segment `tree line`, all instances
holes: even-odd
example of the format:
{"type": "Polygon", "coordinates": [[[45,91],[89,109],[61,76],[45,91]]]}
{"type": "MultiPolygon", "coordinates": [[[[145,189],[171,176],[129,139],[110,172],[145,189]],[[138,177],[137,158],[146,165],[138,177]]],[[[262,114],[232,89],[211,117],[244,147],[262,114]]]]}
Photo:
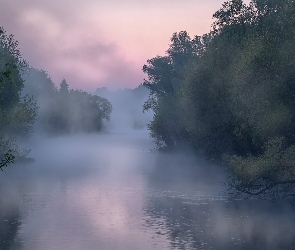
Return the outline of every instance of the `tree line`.
{"type": "Polygon", "coordinates": [[[92,95],[84,91],[70,89],[65,79],[62,81],[59,89],[55,86],[47,72],[30,67],[28,63],[23,59],[17,42],[12,35],[7,35],[3,28],[0,28],[0,169],[16,161],[25,160],[29,150],[20,148],[20,143],[33,129],[39,132],[44,132],[50,134],[58,134],[82,132],[99,132],[103,130],[103,120],[109,121],[112,108],[111,103],[106,99],[96,95],[92,95]]]}
{"type": "MultiPolygon", "coordinates": [[[[164,56],[156,56],[148,61],[142,68],[147,77],[142,84],[150,90],[149,98],[143,105],[144,111],[153,110],[154,116],[148,127],[159,149],[164,150],[183,148],[193,149],[196,153],[226,166],[230,173],[229,186],[237,194],[245,193],[249,195],[268,195],[272,197],[294,196],[295,192],[295,86],[295,48],[294,44],[295,0],[253,0],[247,5],[241,0],[226,1],[213,16],[215,20],[210,33],[191,38],[185,30],[172,35],[170,45],[164,56]]],[[[1,28],[0,33],[0,169],[18,159],[24,158],[28,152],[19,148],[19,142],[35,128],[53,134],[103,131],[103,120],[109,120],[112,109],[111,103],[107,99],[78,90],[70,89],[65,79],[61,83],[59,89],[55,86],[47,72],[30,67],[22,57],[16,41],[1,28]]]]}
{"type": "Polygon", "coordinates": [[[295,0],[253,0],[247,5],[241,0],[232,0],[224,3],[220,9],[213,14],[214,20],[210,33],[191,38],[186,31],[173,34],[169,47],[164,56],[157,56],[147,61],[143,68],[147,76],[143,83],[151,92],[143,107],[144,111],[151,109],[155,114],[148,126],[152,137],[160,150],[167,150],[190,147],[198,154],[226,166],[230,173],[229,187],[237,195],[241,194],[269,196],[275,198],[295,195],[295,60],[294,31],[295,19],[295,0]]]}
{"type": "Polygon", "coordinates": [[[37,129],[50,134],[58,134],[84,132],[98,132],[103,130],[103,121],[109,121],[112,110],[112,104],[106,99],[96,95],[92,95],[84,91],[77,89],[70,89],[65,79],[63,79],[58,89],[55,85],[46,71],[30,68],[26,68],[23,73],[23,78],[25,85],[22,93],[33,95],[38,105],[38,120],[35,127],[37,129]]]}

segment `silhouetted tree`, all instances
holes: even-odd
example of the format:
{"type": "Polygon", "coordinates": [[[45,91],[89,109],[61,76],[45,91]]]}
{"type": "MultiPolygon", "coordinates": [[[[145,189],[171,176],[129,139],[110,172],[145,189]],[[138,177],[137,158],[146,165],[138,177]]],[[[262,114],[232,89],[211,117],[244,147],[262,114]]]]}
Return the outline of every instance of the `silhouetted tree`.
{"type": "Polygon", "coordinates": [[[149,126],[151,135],[161,147],[176,148],[184,145],[192,147],[196,152],[209,159],[227,164],[233,177],[229,186],[237,191],[251,194],[294,195],[295,178],[293,172],[295,168],[295,158],[292,154],[295,141],[294,83],[295,61],[294,36],[295,14],[295,2],[291,0],[252,0],[248,6],[240,0],[226,1],[213,16],[215,20],[211,34],[202,37],[201,43],[190,39],[185,32],[173,35],[171,44],[165,57],[157,57],[148,61],[149,64],[143,67],[149,78],[144,82],[151,92],[150,96],[143,109],[153,109],[155,113],[154,118],[149,126]]]}
{"type": "Polygon", "coordinates": [[[27,65],[23,59],[22,60],[21,54],[18,48],[18,42],[15,41],[12,35],[7,36],[2,27],[0,30],[0,168],[4,167],[13,162],[17,158],[25,156],[25,152],[21,152],[18,147],[18,142],[21,137],[24,136],[31,131],[32,125],[36,118],[36,113],[37,109],[34,100],[28,96],[21,97],[21,92],[23,88],[23,80],[21,76],[22,68],[27,65]]]}

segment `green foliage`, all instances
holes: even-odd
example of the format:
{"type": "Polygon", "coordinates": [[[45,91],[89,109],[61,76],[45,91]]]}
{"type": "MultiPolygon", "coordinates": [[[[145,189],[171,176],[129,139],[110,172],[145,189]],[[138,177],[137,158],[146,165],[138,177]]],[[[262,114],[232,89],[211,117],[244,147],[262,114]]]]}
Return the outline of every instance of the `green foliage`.
{"type": "Polygon", "coordinates": [[[144,81],[143,86],[147,87],[150,91],[149,99],[144,103],[143,108],[144,112],[150,109],[154,112],[154,119],[148,126],[151,134],[159,148],[172,147],[176,146],[178,140],[182,140],[186,137],[186,133],[183,129],[182,123],[179,112],[179,89],[183,80],[184,80],[187,66],[194,58],[200,58],[211,38],[211,35],[205,35],[201,37],[197,36],[192,40],[186,31],[183,31],[178,33],[174,33],[171,39],[171,43],[165,57],[158,56],[152,59],[148,60],[148,64],[143,66],[143,71],[148,75],[148,79],[144,81]]]}
{"type": "Polygon", "coordinates": [[[250,195],[248,196],[256,195],[263,196],[267,195],[274,198],[283,197],[294,196],[295,190],[295,145],[288,146],[284,139],[276,137],[269,140],[264,147],[264,151],[261,155],[244,157],[233,155],[234,156],[225,155],[224,160],[232,174],[229,185],[236,195],[243,193],[250,195]]]}
{"type": "Polygon", "coordinates": [[[22,58],[18,48],[18,44],[14,39],[12,35],[7,36],[2,27],[1,29],[0,36],[0,169],[14,162],[14,160],[24,156],[17,146],[21,138],[29,133],[32,129],[32,125],[36,118],[36,114],[37,110],[36,105],[32,97],[28,96],[21,97],[21,92],[23,88],[23,80],[21,76],[22,68],[27,65],[22,58]]]}
{"type": "Polygon", "coordinates": [[[254,194],[268,194],[273,196],[293,193],[293,161],[291,156],[295,146],[295,49],[294,45],[295,29],[295,2],[291,0],[255,0],[246,5],[240,0],[232,0],[224,3],[220,9],[212,16],[215,18],[210,35],[204,36],[200,45],[182,34],[173,34],[166,58],[158,57],[148,61],[149,65],[144,67],[144,71],[149,77],[145,85],[151,90],[150,98],[145,104],[144,109],[152,108],[156,114],[149,126],[152,136],[160,145],[172,148],[189,145],[198,153],[209,159],[221,162],[224,157],[234,177],[230,185],[238,191],[254,194]],[[283,148],[269,157],[270,149],[279,148],[279,144],[283,148]],[[265,180],[266,173],[271,174],[272,180],[265,180]],[[281,145],[278,138],[285,138],[281,145]],[[284,162],[278,162],[277,156],[284,162]],[[291,174],[290,180],[285,177],[291,174]],[[273,166],[281,166],[274,170],[273,166]],[[209,37],[206,43],[204,37],[209,37]],[[291,188],[288,192],[285,187],[291,188]]]}
{"type": "Polygon", "coordinates": [[[244,1],[242,0],[230,0],[232,1],[227,1],[223,4],[221,9],[214,13],[213,18],[215,18],[216,19],[212,26],[213,30],[212,31],[214,35],[218,35],[219,34],[228,26],[238,26],[243,30],[245,31],[247,23],[248,24],[249,24],[253,23],[256,19],[256,9],[254,4],[252,1],[248,6],[242,2],[244,1]]]}
{"type": "MultiPolygon", "coordinates": [[[[196,144],[204,150],[204,145],[199,145],[205,140],[212,143],[205,143],[209,150],[205,150],[206,154],[213,157],[217,156],[221,157],[222,153],[259,154],[265,141],[274,136],[288,136],[288,141],[294,142],[293,111],[293,97],[292,83],[294,71],[293,62],[289,60],[295,55],[290,46],[284,46],[291,42],[288,38],[293,31],[290,21],[283,23],[284,37],[280,29],[276,29],[277,23],[274,17],[267,21],[268,31],[259,26],[264,26],[270,14],[258,18],[254,8],[247,14],[254,17],[248,20],[257,20],[245,22],[229,21],[221,29],[218,34],[214,36],[199,64],[195,64],[183,85],[184,103],[192,109],[189,116],[185,116],[185,122],[196,144]],[[197,127],[206,128],[202,130],[197,127]]],[[[221,10],[230,16],[236,18],[240,15],[240,9],[236,7],[231,8],[228,1],[221,10]],[[223,9],[226,8],[236,12],[230,14],[223,9]]],[[[218,14],[216,17],[222,18],[218,14]]]]}
{"type": "Polygon", "coordinates": [[[159,101],[158,106],[154,114],[153,119],[148,125],[148,129],[150,130],[150,134],[155,141],[156,145],[157,145],[158,149],[172,149],[174,148],[183,142],[187,140],[187,134],[183,127],[181,118],[181,114],[179,111],[178,96],[174,96],[170,95],[159,101]]]}
{"type": "Polygon", "coordinates": [[[143,85],[150,90],[151,94],[149,99],[144,106],[144,110],[151,109],[155,111],[156,107],[155,104],[159,98],[165,97],[169,95],[174,95],[178,90],[183,79],[184,79],[186,67],[192,59],[192,58],[201,56],[210,40],[210,35],[205,35],[201,37],[197,36],[192,40],[186,31],[181,31],[181,32],[173,34],[169,48],[166,52],[166,56],[158,56],[147,61],[149,63],[143,66],[143,72],[148,75],[148,79],[145,79],[143,85]]]}

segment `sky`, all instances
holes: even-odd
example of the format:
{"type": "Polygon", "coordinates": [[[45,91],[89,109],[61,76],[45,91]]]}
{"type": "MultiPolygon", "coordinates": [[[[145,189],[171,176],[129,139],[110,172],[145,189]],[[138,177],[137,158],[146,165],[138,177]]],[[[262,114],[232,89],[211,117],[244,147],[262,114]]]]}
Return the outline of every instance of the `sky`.
{"type": "Polygon", "coordinates": [[[142,68],[146,61],[158,55],[164,55],[169,46],[170,38],[174,32],[186,30],[192,37],[209,32],[213,20],[211,15],[221,7],[224,0],[110,0],[106,1],[98,0],[89,0],[85,1],[77,0],[0,0],[0,24],[8,34],[13,34],[18,43],[24,58],[32,67],[47,71],[56,85],[58,86],[64,77],[71,88],[93,92],[99,87],[107,87],[112,90],[120,88],[133,88],[141,84],[146,76],[142,73],[142,68]]]}

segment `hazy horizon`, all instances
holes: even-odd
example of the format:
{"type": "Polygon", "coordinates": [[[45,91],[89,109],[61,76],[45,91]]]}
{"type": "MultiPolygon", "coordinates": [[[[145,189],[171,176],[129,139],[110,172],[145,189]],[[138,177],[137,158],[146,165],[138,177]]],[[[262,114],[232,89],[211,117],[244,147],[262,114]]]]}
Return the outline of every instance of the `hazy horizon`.
{"type": "Polygon", "coordinates": [[[164,54],[167,49],[172,33],[186,30],[191,36],[200,35],[208,32],[213,21],[212,14],[219,9],[224,1],[220,0],[208,1],[203,0],[173,1],[137,1],[131,0],[122,2],[115,0],[106,2],[98,1],[64,1],[60,2],[47,0],[40,2],[35,0],[19,1],[4,0],[1,5],[0,12],[0,26],[3,26],[8,34],[13,34],[19,45],[24,58],[33,67],[47,71],[57,85],[65,78],[72,89],[78,88],[92,93],[99,87],[107,87],[111,90],[122,88],[134,88],[143,82],[144,75],[142,71],[142,67],[148,59],[164,54]]]}

